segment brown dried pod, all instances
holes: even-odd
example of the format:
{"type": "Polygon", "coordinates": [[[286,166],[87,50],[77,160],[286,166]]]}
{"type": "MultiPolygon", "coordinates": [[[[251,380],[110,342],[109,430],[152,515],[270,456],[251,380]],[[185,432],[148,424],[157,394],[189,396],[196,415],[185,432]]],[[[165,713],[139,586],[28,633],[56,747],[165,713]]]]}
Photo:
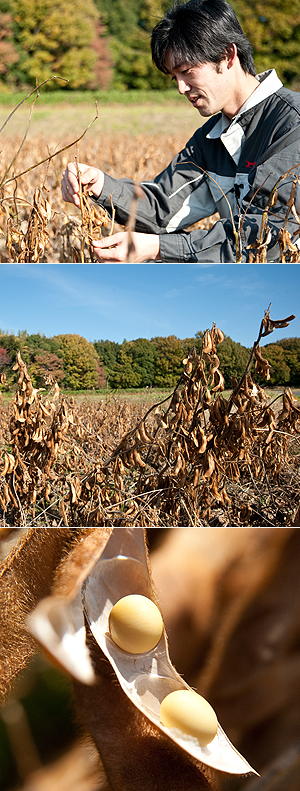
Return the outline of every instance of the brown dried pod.
{"type": "Polygon", "coordinates": [[[261,376],[267,380],[271,379],[270,378],[270,365],[268,361],[262,356],[260,348],[258,344],[254,348],[255,362],[255,371],[261,376]]]}
{"type": "Polygon", "coordinates": [[[210,330],[206,330],[203,337],[202,346],[202,352],[205,354],[209,354],[213,351],[215,351],[214,347],[213,349],[212,335],[210,330]]]}
{"type": "Polygon", "coordinates": [[[206,449],[207,445],[207,438],[203,429],[199,426],[197,428],[198,443],[199,441],[198,448],[198,452],[200,453],[204,453],[206,449]]]}
{"type": "Polygon", "coordinates": [[[211,451],[207,451],[207,453],[205,457],[204,456],[203,471],[203,476],[205,479],[209,479],[213,473],[215,468],[215,463],[213,455],[211,451]]]}
{"type": "Polygon", "coordinates": [[[212,388],[212,392],[220,392],[224,390],[225,388],[225,382],[223,374],[221,373],[219,369],[218,369],[214,371],[214,387],[212,388]]]}
{"type": "Polygon", "coordinates": [[[215,340],[216,344],[222,343],[224,339],[224,335],[222,331],[216,326],[214,327],[215,335],[215,340]]]}

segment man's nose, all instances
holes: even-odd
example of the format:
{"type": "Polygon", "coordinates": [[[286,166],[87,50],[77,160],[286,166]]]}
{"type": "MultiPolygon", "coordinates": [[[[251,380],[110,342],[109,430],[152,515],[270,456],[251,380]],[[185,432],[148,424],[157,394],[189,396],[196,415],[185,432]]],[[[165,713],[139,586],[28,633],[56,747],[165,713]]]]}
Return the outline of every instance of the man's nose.
{"type": "Polygon", "coordinates": [[[176,77],[177,81],[177,85],[179,93],[183,95],[190,90],[190,88],[185,79],[181,76],[178,76],[176,77]]]}

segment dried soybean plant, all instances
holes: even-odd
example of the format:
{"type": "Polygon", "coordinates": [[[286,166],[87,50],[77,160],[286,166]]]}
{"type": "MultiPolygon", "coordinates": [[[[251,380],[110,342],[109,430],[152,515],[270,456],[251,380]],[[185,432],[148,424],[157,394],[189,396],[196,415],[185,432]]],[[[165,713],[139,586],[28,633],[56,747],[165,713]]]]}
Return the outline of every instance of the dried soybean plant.
{"type": "MultiPolygon", "coordinates": [[[[43,261],[46,247],[49,241],[49,235],[47,231],[47,226],[51,218],[51,206],[47,198],[43,195],[44,187],[35,189],[33,197],[33,202],[27,222],[27,226],[24,231],[20,222],[17,210],[14,216],[8,215],[7,220],[6,244],[10,263],[35,263],[43,261]]],[[[14,198],[15,206],[18,199],[14,198]]]]}
{"type": "MultiPolygon", "coordinates": [[[[44,184],[35,188],[32,203],[17,194],[18,180],[43,164],[47,164],[47,173],[50,163],[54,164],[54,158],[79,142],[84,136],[90,127],[98,117],[98,110],[95,117],[80,136],[74,141],[55,152],[51,154],[48,147],[48,155],[35,164],[10,178],[7,177],[23,146],[27,136],[34,105],[39,95],[39,90],[41,86],[37,86],[12,112],[1,128],[0,133],[19,106],[37,90],[37,94],[31,108],[29,120],[25,134],[17,152],[8,166],[0,182],[1,194],[1,212],[6,221],[6,245],[8,253],[8,259],[10,263],[36,263],[45,260],[46,248],[52,247],[50,242],[49,223],[53,217],[53,213],[48,194],[44,184]],[[13,196],[6,195],[5,188],[12,182],[16,183],[13,196]]],[[[65,252],[66,244],[74,262],[85,262],[85,248],[88,247],[89,259],[93,260],[92,240],[101,237],[101,228],[110,224],[107,212],[100,207],[97,209],[91,206],[85,189],[82,189],[80,175],[78,170],[80,185],[81,222],[69,216],[67,222],[62,224],[62,229],[58,231],[54,222],[54,237],[62,236],[62,248],[65,252]]],[[[114,217],[114,211],[112,206],[112,218],[114,217]]],[[[113,229],[113,219],[112,219],[111,234],[113,229]]]]}
{"type": "Polygon", "coordinates": [[[75,232],[77,238],[73,247],[73,259],[75,263],[79,262],[83,263],[86,261],[85,252],[87,246],[91,262],[95,260],[92,243],[93,241],[101,238],[102,234],[102,227],[106,228],[111,224],[109,235],[113,234],[114,216],[115,212],[112,204],[112,220],[111,222],[106,211],[100,206],[96,208],[90,200],[87,186],[82,186],[81,174],[77,161],[77,175],[79,186],[79,197],[80,203],[81,221],[77,226],[78,236],[75,232]]]}
{"type": "Polygon", "coordinates": [[[82,504],[83,521],[87,520],[86,509],[88,513],[93,511],[95,497],[98,511],[99,497],[98,487],[87,480],[93,471],[98,470],[104,454],[111,454],[116,444],[132,424],[136,415],[143,412],[141,405],[133,411],[127,403],[121,404],[113,397],[93,406],[85,402],[76,406],[73,397],[67,398],[60,393],[58,384],[46,377],[47,390],[33,388],[26,366],[18,353],[15,369],[20,369],[17,391],[10,408],[11,416],[7,421],[7,408],[0,404],[0,420],[1,444],[3,448],[2,466],[0,466],[0,505],[4,525],[34,524],[45,525],[75,524],[78,519],[77,505],[81,498],[83,483],[86,480],[85,497],[82,504]]]}
{"type": "MultiPolygon", "coordinates": [[[[292,239],[291,233],[286,228],[289,216],[292,212],[294,221],[298,226],[293,235],[295,237],[299,236],[300,232],[300,219],[298,216],[295,205],[296,188],[300,181],[299,177],[294,174],[294,179],[292,183],[290,198],[287,203],[287,209],[283,224],[278,233],[278,240],[280,251],[280,263],[300,263],[300,248],[292,239]]],[[[266,207],[263,212],[259,237],[255,242],[246,248],[251,251],[249,255],[249,263],[267,263],[267,250],[272,238],[270,227],[268,225],[268,218],[276,204],[278,196],[278,187],[281,181],[287,177],[299,164],[294,166],[278,179],[271,191],[269,197],[266,207]]],[[[251,203],[258,191],[257,189],[248,205],[241,221],[240,228],[240,237],[246,214],[251,205],[251,203]]]]}
{"type": "Polygon", "coordinates": [[[27,127],[20,145],[6,169],[0,181],[1,197],[1,212],[6,218],[6,244],[8,252],[8,259],[10,263],[35,263],[44,258],[45,250],[49,240],[49,236],[46,229],[51,217],[51,206],[44,194],[46,187],[38,187],[34,191],[32,204],[26,200],[17,196],[16,192],[18,175],[8,179],[7,177],[23,147],[27,136],[35,103],[40,94],[39,89],[50,81],[63,78],[53,77],[36,86],[12,111],[0,129],[0,134],[13,115],[26,100],[36,93],[29,115],[27,127]],[[24,230],[24,223],[19,218],[18,202],[22,205],[23,209],[29,207],[29,216],[27,220],[27,226],[24,230]],[[6,185],[14,181],[15,187],[13,198],[5,194],[6,185]],[[13,204],[14,210],[7,208],[7,204],[13,204]]]}
{"type": "MultiPolygon", "coordinates": [[[[166,410],[162,411],[162,404],[150,408],[142,420],[124,436],[112,455],[92,478],[94,486],[98,486],[99,506],[94,509],[92,517],[97,522],[104,519],[106,523],[123,524],[206,525],[215,516],[217,524],[234,524],[253,523],[282,524],[282,519],[290,521],[299,500],[299,470],[293,464],[290,439],[300,431],[300,411],[297,400],[288,388],[284,393],[282,410],[276,414],[263,388],[254,382],[248,368],[240,383],[233,379],[233,391],[227,400],[223,397],[224,379],[219,367],[217,346],[223,339],[223,333],[215,325],[205,332],[200,356],[193,349],[185,360],[183,373],[166,410]],[[287,476],[291,482],[286,498],[282,495],[287,476]]],[[[259,340],[279,326],[286,326],[293,317],[275,323],[271,318],[267,310],[249,362],[255,357],[255,370],[263,378],[269,379],[269,364],[261,355],[259,340]]]]}
{"type": "Polygon", "coordinates": [[[223,398],[224,379],[219,367],[217,345],[223,341],[223,334],[215,325],[205,333],[200,356],[193,349],[183,362],[184,370],[179,382],[164,412],[163,402],[150,408],[137,425],[126,433],[106,462],[98,465],[83,483],[80,498],[73,509],[79,524],[85,517],[88,524],[140,525],[208,525],[215,518],[217,524],[235,524],[256,523],[281,524],[282,520],[290,520],[299,499],[299,475],[297,466],[293,467],[292,439],[300,432],[300,412],[297,400],[288,388],[283,394],[283,409],[276,414],[263,388],[255,384],[249,371],[251,363],[255,357],[255,371],[263,378],[269,379],[269,364],[261,355],[259,340],[277,327],[287,326],[292,317],[278,322],[271,320],[269,308],[262,322],[258,338],[254,345],[246,371],[240,382],[233,380],[233,390],[228,399],[223,398]]]}
{"type": "Polygon", "coordinates": [[[12,414],[10,420],[10,436],[9,449],[4,453],[3,466],[0,472],[0,504],[5,514],[8,508],[14,524],[26,524],[29,505],[34,518],[36,501],[42,497],[48,502],[52,484],[51,471],[63,438],[74,419],[72,409],[61,395],[57,383],[51,389],[49,394],[43,400],[42,395],[43,388],[33,388],[26,366],[18,351],[16,363],[12,370],[19,370],[17,390],[12,405],[12,414]]]}

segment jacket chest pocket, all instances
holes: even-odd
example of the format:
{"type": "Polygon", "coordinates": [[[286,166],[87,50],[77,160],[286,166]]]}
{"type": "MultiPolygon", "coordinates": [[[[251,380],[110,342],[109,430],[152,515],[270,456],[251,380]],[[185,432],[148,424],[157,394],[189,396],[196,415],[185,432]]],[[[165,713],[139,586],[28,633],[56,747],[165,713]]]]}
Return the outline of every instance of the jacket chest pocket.
{"type": "Polygon", "coordinates": [[[229,219],[231,218],[230,208],[234,216],[238,214],[242,205],[242,201],[249,191],[248,175],[244,173],[237,173],[234,177],[230,176],[219,176],[210,172],[208,175],[208,186],[220,215],[222,218],[229,219]]]}
{"type": "Polygon", "coordinates": [[[300,176],[300,165],[297,160],[297,152],[288,154],[282,151],[275,156],[258,166],[256,172],[251,190],[251,194],[258,190],[254,200],[255,205],[265,210],[270,200],[272,191],[277,183],[277,199],[274,208],[276,214],[284,205],[285,209],[293,191],[294,193],[296,212],[300,211],[300,201],[299,186],[297,182],[294,189],[293,184],[296,178],[300,176]]]}

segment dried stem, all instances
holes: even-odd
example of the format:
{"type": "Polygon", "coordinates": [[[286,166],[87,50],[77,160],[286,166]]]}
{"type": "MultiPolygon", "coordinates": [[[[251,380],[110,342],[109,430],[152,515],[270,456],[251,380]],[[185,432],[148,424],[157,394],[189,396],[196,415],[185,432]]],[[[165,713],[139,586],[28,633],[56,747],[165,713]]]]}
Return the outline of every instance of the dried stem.
{"type": "Polygon", "coordinates": [[[94,122],[98,119],[98,113],[97,102],[96,105],[96,114],[94,118],[88,125],[82,134],[75,140],[71,143],[63,147],[53,154],[52,154],[35,164],[20,173],[16,175],[12,178],[0,182],[0,186],[4,186],[14,180],[19,178],[29,172],[38,167],[46,162],[50,162],[53,158],[57,156],[64,151],[72,147],[82,139],[85,135],[94,122]]]}
{"type": "Polygon", "coordinates": [[[49,78],[38,85],[22,100],[19,102],[9,115],[0,129],[0,135],[3,130],[13,115],[25,101],[33,95],[36,91],[38,92],[41,87],[49,82],[53,80],[57,80],[58,79],[67,82],[70,80],[56,76],[52,76],[54,77],[49,78]]]}

